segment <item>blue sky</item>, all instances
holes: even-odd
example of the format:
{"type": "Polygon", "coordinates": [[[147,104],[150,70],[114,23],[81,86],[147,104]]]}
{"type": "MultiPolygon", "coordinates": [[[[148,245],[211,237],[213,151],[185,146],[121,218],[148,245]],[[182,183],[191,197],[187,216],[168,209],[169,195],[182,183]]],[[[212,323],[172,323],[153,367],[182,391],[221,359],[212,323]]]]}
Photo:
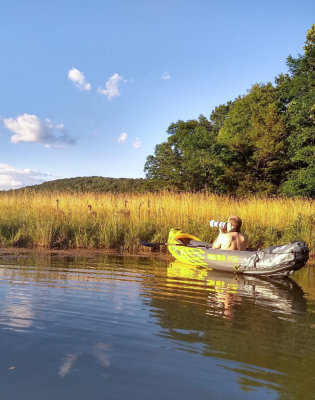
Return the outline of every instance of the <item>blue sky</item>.
{"type": "Polygon", "coordinates": [[[310,0],[268,0],[262,1],[248,0],[154,0],[94,0],[86,1],[0,0],[0,53],[0,190],[19,187],[52,179],[93,175],[111,177],[144,177],[143,167],[148,155],[153,154],[155,145],[167,139],[166,131],[171,122],[197,118],[201,114],[209,116],[214,107],[247,92],[254,83],[273,81],[278,74],[286,71],[286,59],[289,54],[296,56],[302,52],[307,31],[315,21],[315,2],[310,0]]]}

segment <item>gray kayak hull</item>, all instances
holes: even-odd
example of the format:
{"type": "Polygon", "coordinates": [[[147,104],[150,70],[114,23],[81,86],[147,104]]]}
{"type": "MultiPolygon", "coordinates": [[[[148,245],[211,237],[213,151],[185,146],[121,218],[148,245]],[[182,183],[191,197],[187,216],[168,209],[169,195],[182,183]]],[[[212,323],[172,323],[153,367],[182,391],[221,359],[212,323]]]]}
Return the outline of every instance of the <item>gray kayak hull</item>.
{"type": "Polygon", "coordinates": [[[178,229],[171,229],[168,240],[170,253],[179,261],[192,265],[201,266],[212,269],[228,272],[240,273],[248,275],[275,276],[288,276],[305,265],[308,259],[309,254],[309,250],[304,242],[296,242],[285,245],[268,247],[268,248],[256,251],[245,251],[213,249],[211,243],[203,242],[191,235],[183,233],[178,229]]]}

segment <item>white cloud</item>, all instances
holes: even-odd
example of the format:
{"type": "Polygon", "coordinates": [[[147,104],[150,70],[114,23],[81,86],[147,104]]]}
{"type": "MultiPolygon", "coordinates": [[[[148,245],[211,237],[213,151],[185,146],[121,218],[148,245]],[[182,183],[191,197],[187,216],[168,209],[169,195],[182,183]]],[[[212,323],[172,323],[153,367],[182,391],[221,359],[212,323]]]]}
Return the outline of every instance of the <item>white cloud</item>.
{"type": "Polygon", "coordinates": [[[97,92],[102,95],[106,96],[109,100],[120,95],[120,94],[118,86],[121,81],[123,81],[123,77],[121,76],[117,73],[116,73],[111,77],[109,79],[105,85],[105,89],[101,88],[98,88],[97,92]]]}
{"type": "Polygon", "coordinates": [[[133,147],[137,149],[141,147],[142,145],[142,141],[138,138],[137,138],[133,145],[133,147]]]}
{"type": "Polygon", "coordinates": [[[53,178],[47,174],[41,172],[36,170],[32,170],[27,168],[23,169],[16,168],[7,164],[0,163],[0,190],[16,189],[25,186],[31,185],[40,184],[48,180],[53,178]]]}
{"type": "Polygon", "coordinates": [[[126,132],[122,132],[118,138],[117,137],[117,141],[120,143],[124,143],[125,142],[127,138],[127,134],[126,132]]]}
{"type": "Polygon", "coordinates": [[[54,125],[50,119],[46,119],[45,121],[41,121],[36,115],[24,114],[19,116],[15,119],[9,118],[4,119],[4,124],[7,129],[14,133],[11,138],[11,143],[28,142],[38,142],[42,143],[47,147],[61,147],[65,145],[71,145],[75,144],[75,139],[71,137],[67,130],[65,129],[63,124],[54,125]]]}
{"type": "Polygon", "coordinates": [[[171,79],[171,75],[167,72],[164,72],[161,77],[161,79],[166,80],[167,80],[171,79]]]}
{"type": "Polygon", "coordinates": [[[91,84],[86,82],[84,74],[77,69],[75,68],[73,68],[68,71],[68,77],[75,85],[77,87],[81,90],[83,91],[87,91],[91,90],[91,84]]]}

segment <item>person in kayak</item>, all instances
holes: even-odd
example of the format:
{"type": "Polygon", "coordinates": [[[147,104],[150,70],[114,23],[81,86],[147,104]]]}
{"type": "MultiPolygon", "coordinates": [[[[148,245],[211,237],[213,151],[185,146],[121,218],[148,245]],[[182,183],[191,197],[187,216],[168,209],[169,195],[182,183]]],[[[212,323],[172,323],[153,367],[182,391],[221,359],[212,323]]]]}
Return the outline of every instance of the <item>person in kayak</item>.
{"type": "Polygon", "coordinates": [[[214,242],[212,246],[213,249],[232,250],[246,250],[248,241],[247,235],[240,232],[240,229],[242,225],[242,221],[239,217],[235,216],[231,216],[228,220],[226,228],[219,228],[220,232],[218,236],[214,242]]]}

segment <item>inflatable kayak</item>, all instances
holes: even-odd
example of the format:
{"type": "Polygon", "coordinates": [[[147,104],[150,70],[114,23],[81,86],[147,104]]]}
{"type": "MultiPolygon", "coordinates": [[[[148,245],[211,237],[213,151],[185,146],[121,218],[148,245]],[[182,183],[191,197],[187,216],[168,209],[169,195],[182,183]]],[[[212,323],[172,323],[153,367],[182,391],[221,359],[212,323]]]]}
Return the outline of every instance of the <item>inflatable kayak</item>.
{"type": "Polygon", "coordinates": [[[189,234],[184,233],[179,229],[172,228],[169,233],[168,244],[170,253],[175,257],[175,259],[187,264],[204,267],[217,270],[240,273],[248,275],[273,276],[288,276],[305,265],[309,256],[309,251],[305,243],[300,241],[288,244],[269,247],[261,250],[253,251],[244,251],[230,250],[212,249],[212,244],[203,241],[189,234]]]}

